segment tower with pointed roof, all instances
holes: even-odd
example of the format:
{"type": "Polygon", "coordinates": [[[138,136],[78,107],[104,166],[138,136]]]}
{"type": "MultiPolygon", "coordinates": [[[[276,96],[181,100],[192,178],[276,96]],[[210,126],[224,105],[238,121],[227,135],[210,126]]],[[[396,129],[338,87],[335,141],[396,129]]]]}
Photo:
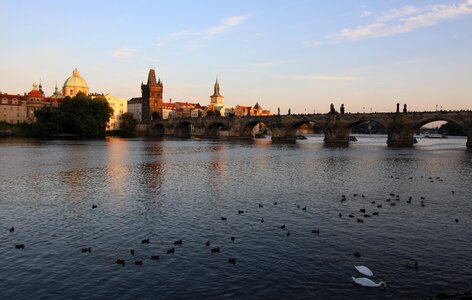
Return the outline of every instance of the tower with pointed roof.
{"type": "Polygon", "coordinates": [[[224,98],[220,93],[220,89],[218,79],[217,77],[214,86],[214,91],[213,95],[210,96],[210,105],[219,106],[224,106],[223,99],[224,98]]]}
{"type": "Polygon", "coordinates": [[[163,85],[160,79],[156,80],[156,75],[154,69],[150,69],[148,76],[147,84],[141,83],[142,99],[142,120],[144,123],[148,123],[152,120],[158,118],[162,118],[163,102],[163,85]]]}

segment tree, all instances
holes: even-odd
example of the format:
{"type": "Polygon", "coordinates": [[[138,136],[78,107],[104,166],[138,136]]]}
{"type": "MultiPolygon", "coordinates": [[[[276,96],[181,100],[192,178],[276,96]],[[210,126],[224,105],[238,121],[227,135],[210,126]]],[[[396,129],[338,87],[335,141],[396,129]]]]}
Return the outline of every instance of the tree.
{"type": "Polygon", "coordinates": [[[134,118],[133,114],[129,112],[125,112],[121,117],[120,130],[123,136],[126,137],[134,137],[135,135],[135,130],[137,125],[137,121],[134,118]]]}
{"type": "Polygon", "coordinates": [[[37,134],[41,136],[49,136],[63,133],[72,134],[83,137],[104,137],[107,123],[114,111],[103,96],[93,98],[80,92],[74,98],[66,97],[58,108],[54,108],[46,107],[35,112],[38,121],[35,126],[37,129],[37,134]]]}

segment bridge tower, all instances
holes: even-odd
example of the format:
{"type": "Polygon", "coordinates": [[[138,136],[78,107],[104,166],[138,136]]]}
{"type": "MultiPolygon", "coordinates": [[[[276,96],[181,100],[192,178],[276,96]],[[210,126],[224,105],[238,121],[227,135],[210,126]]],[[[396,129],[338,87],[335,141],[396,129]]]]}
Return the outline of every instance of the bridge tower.
{"type": "Polygon", "coordinates": [[[150,121],[154,119],[158,119],[162,118],[163,106],[163,85],[160,79],[156,81],[156,75],[154,69],[150,69],[148,76],[147,84],[142,83],[141,87],[142,95],[142,119],[144,123],[150,123],[150,121]]]}

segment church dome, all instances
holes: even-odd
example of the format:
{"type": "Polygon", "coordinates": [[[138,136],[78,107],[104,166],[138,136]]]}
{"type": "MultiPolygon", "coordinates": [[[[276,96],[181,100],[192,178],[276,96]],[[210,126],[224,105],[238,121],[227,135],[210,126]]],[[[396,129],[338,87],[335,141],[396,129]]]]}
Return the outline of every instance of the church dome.
{"type": "Polygon", "coordinates": [[[73,71],[73,75],[66,79],[66,80],[64,83],[64,87],[72,87],[87,88],[88,90],[88,85],[86,81],[79,75],[79,72],[76,67],[73,71]]]}

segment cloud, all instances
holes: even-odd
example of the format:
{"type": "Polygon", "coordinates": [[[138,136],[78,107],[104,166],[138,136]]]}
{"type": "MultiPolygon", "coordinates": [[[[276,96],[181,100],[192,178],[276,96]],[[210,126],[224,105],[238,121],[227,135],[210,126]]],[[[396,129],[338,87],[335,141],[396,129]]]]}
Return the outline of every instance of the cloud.
{"type": "Polygon", "coordinates": [[[372,15],[374,13],[370,11],[364,11],[362,14],[363,17],[367,17],[372,15]]]}
{"type": "MultiPolygon", "coordinates": [[[[157,42],[157,46],[164,46],[182,39],[189,38],[213,37],[239,25],[247,19],[251,15],[240,15],[238,16],[234,16],[222,19],[220,23],[214,26],[204,29],[200,30],[194,29],[188,29],[170,33],[166,35],[159,38],[157,42]]],[[[194,41],[189,41],[186,45],[193,45],[198,44],[194,41]]],[[[193,47],[186,47],[189,48],[195,48],[193,47]]]]}
{"type": "Polygon", "coordinates": [[[218,25],[209,28],[204,30],[202,34],[206,36],[212,36],[223,32],[240,24],[244,21],[250,16],[247,15],[242,15],[238,16],[235,16],[223,19],[218,25]]]}
{"type": "Polygon", "coordinates": [[[288,76],[284,78],[295,80],[320,81],[354,81],[361,80],[361,78],[352,76],[343,76],[323,75],[295,75],[291,76],[288,76]]]}
{"type": "Polygon", "coordinates": [[[111,56],[117,59],[123,60],[128,59],[134,57],[134,55],[133,51],[127,48],[118,48],[108,54],[111,56]]]}
{"type": "Polygon", "coordinates": [[[385,37],[414,31],[419,29],[433,26],[445,21],[454,19],[461,16],[468,15],[472,15],[472,0],[463,1],[458,4],[438,4],[421,7],[410,6],[406,6],[388,11],[380,14],[376,16],[372,14],[373,20],[369,24],[361,25],[351,28],[343,28],[336,33],[327,37],[324,41],[309,41],[305,43],[310,46],[316,46],[335,43],[356,41],[368,39],[385,37]]]}

